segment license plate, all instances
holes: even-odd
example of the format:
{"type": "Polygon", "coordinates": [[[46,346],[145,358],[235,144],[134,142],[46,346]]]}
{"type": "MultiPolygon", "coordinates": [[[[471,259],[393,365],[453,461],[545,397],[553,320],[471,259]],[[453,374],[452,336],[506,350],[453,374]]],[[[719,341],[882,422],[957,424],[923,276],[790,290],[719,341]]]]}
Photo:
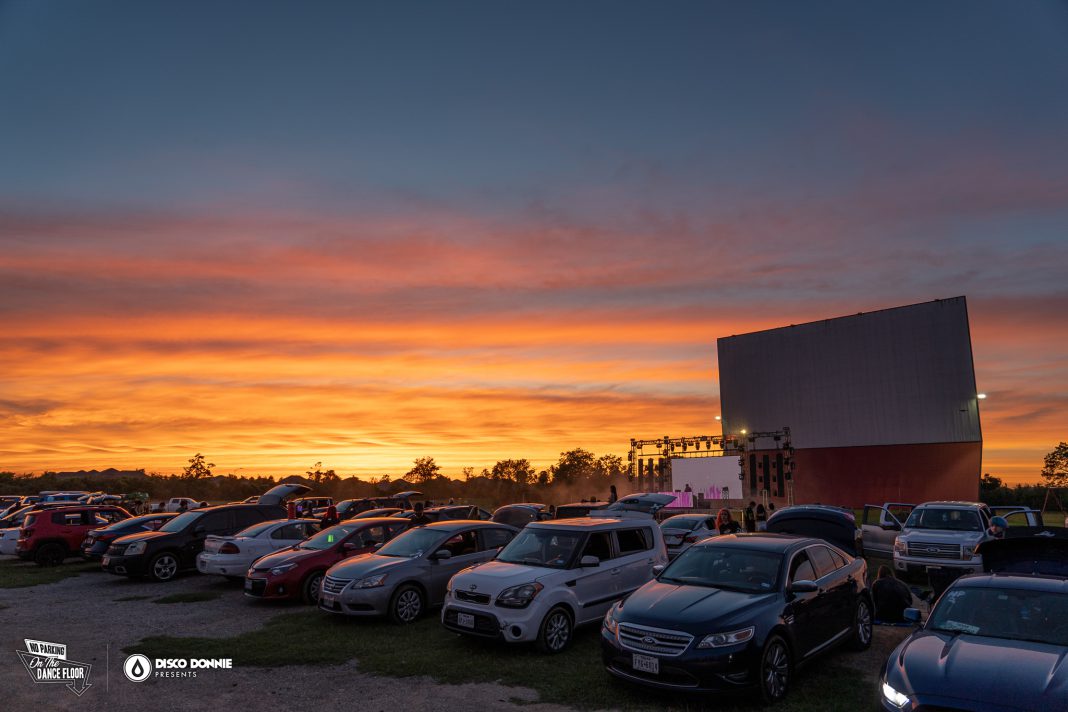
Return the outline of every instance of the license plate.
{"type": "Polygon", "coordinates": [[[244,586],[245,590],[252,590],[253,586],[253,583],[251,579],[246,578],[244,586]]]}
{"type": "Polygon", "coordinates": [[[457,625],[466,628],[475,628],[475,619],[474,615],[457,612],[457,625]]]}
{"type": "Polygon", "coordinates": [[[104,566],[108,566],[110,562],[110,557],[106,556],[105,555],[102,559],[102,565],[104,566]]]}
{"type": "Polygon", "coordinates": [[[633,654],[632,662],[632,666],[634,670],[654,674],[659,674],[659,659],[655,657],[637,654],[633,654]]]}

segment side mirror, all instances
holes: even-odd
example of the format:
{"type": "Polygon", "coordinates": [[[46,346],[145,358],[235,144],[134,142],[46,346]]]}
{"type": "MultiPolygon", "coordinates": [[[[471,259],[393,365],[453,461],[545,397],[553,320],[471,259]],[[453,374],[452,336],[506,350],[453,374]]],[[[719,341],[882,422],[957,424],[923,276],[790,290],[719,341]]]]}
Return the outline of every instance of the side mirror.
{"type": "Polygon", "coordinates": [[[203,525],[199,525],[194,528],[193,532],[194,536],[201,537],[205,536],[206,532],[206,528],[203,525]]]}
{"type": "Polygon", "coordinates": [[[903,614],[905,621],[918,625],[922,624],[922,619],[920,610],[912,607],[904,609],[903,614]]]}
{"type": "Polygon", "coordinates": [[[652,567],[652,572],[654,577],[658,577],[665,569],[665,565],[657,564],[652,567]]]}
{"type": "Polygon", "coordinates": [[[429,557],[433,560],[446,560],[452,557],[452,555],[450,551],[446,549],[440,549],[433,554],[429,557]]]}
{"type": "Polygon", "coordinates": [[[808,580],[800,580],[792,583],[789,588],[789,593],[814,593],[819,591],[819,586],[814,581],[808,580]]]}
{"type": "Polygon", "coordinates": [[[351,552],[356,550],[359,548],[355,543],[351,542],[345,542],[342,546],[342,550],[346,552],[351,552]]]}
{"type": "Polygon", "coordinates": [[[586,568],[587,567],[596,567],[600,565],[600,560],[598,557],[591,555],[587,555],[582,557],[579,563],[580,567],[586,568]]]}

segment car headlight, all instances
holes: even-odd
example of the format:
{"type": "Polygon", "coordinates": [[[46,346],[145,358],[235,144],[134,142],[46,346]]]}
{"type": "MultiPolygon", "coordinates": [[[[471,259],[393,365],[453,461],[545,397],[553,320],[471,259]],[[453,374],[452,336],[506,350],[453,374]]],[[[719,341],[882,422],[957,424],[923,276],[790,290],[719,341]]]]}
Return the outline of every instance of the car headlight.
{"type": "Polygon", "coordinates": [[[618,627],[619,623],[618,619],[619,605],[615,604],[607,611],[603,623],[604,629],[614,636],[616,636],[618,632],[618,627]]]}
{"type": "Polygon", "coordinates": [[[895,539],[893,550],[895,554],[905,555],[907,551],[907,546],[905,542],[899,539],[895,539]]]}
{"type": "Polygon", "coordinates": [[[881,687],[883,698],[888,702],[896,707],[901,708],[908,704],[910,700],[908,696],[898,691],[888,683],[884,681],[881,687]]]}
{"type": "Polygon", "coordinates": [[[976,552],[977,544],[973,544],[971,545],[966,545],[962,546],[962,560],[968,560],[974,557],[976,552]]]}
{"type": "Polygon", "coordinates": [[[287,563],[278,566],[270,568],[268,573],[273,576],[278,576],[283,574],[294,569],[298,565],[295,563],[287,563]]]}
{"type": "Polygon", "coordinates": [[[128,545],[124,551],[124,555],[135,555],[144,554],[146,547],[146,541],[137,541],[128,545]]]}
{"type": "Polygon", "coordinates": [[[514,608],[525,608],[544,587],[539,583],[534,582],[509,588],[501,592],[498,596],[496,602],[500,606],[514,608]]]}
{"type": "Polygon", "coordinates": [[[724,647],[741,643],[748,641],[754,636],[755,630],[755,625],[750,627],[730,632],[709,634],[696,646],[700,649],[724,647]]]}
{"type": "Polygon", "coordinates": [[[383,586],[388,574],[378,574],[380,575],[373,576],[358,580],[351,584],[352,588],[361,589],[380,587],[383,586]]]}

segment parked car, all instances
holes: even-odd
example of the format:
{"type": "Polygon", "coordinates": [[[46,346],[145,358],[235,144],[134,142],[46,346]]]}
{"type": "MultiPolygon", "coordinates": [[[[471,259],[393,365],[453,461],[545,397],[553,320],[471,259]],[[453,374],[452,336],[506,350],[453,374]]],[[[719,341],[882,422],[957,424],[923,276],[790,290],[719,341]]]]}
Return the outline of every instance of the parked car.
{"type": "Polygon", "coordinates": [[[646,494],[638,496],[651,503],[644,512],[632,511],[638,500],[615,503],[589,517],[529,523],[491,562],[456,575],[450,583],[440,621],[447,629],[467,635],[499,639],[509,642],[535,642],[542,652],[560,653],[570,645],[574,627],[600,621],[610,606],[651,579],[657,566],[663,566],[668,560],[662,532],[651,514],[674,499],[672,495],[646,494]]]}
{"type": "Polygon", "coordinates": [[[695,513],[696,514],[680,514],[669,517],[660,523],[668,553],[669,559],[673,559],[693,544],[705,538],[719,535],[715,515],[695,513]]]}
{"type": "Polygon", "coordinates": [[[515,503],[500,507],[494,511],[491,517],[491,521],[506,524],[520,529],[530,522],[548,520],[552,516],[547,505],[538,503],[515,503]]]}
{"type": "Polygon", "coordinates": [[[165,506],[165,512],[180,512],[184,503],[186,511],[196,509],[200,507],[200,502],[191,498],[181,497],[175,497],[168,500],[165,506]]]}
{"type": "Polygon", "coordinates": [[[45,503],[62,502],[75,503],[81,498],[91,493],[84,491],[40,491],[38,501],[45,503]]]}
{"type": "Polygon", "coordinates": [[[187,511],[170,520],[157,531],[129,535],[116,539],[102,559],[102,566],[111,573],[129,576],[148,576],[157,581],[170,581],[182,571],[196,568],[196,557],[203,549],[208,535],[230,535],[257,523],[286,517],[286,510],[282,503],[287,495],[306,493],[311,488],[300,484],[282,484],[273,488],[260,497],[257,504],[222,505],[187,511]]]}
{"type": "Polygon", "coordinates": [[[320,609],[333,613],[354,616],[387,616],[394,622],[400,624],[412,623],[430,608],[441,604],[445,597],[447,584],[452,576],[463,569],[492,559],[501,547],[507,544],[518,531],[513,527],[492,522],[465,520],[445,520],[412,529],[400,535],[371,554],[337,564],[327,571],[318,602],[320,609]]]}
{"type": "Polygon", "coordinates": [[[822,539],[832,544],[852,556],[864,557],[864,549],[860,531],[856,525],[854,511],[828,505],[806,504],[786,507],[775,511],[767,519],[767,531],[772,533],[791,534],[822,539]]]}
{"type": "Polygon", "coordinates": [[[129,518],[130,514],[120,507],[79,505],[31,512],[23,522],[16,545],[16,552],[20,559],[31,560],[42,566],[59,564],[66,558],[77,554],[87,533],[104,525],[129,518]]]}
{"type": "Polygon", "coordinates": [[[368,510],[354,514],[350,517],[342,518],[343,521],[367,518],[386,517],[390,517],[401,512],[402,510],[395,508],[380,508],[376,509],[368,510]]]}
{"type": "Polygon", "coordinates": [[[927,583],[932,575],[950,579],[969,573],[982,572],[982,558],[977,552],[978,545],[986,538],[992,515],[987,504],[975,502],[938,501],[924,503],[913,509],[894,542],[893,561],[898,577],[913,583],[927,583]]]}
{"type": "MultiPolygon", "coordinates": [[[[492,515],[485,510],[473,505],[451,505],[447,506],[433,507],[424,510],[424,514],[433,522],[451,520],[489,520],[492,515]]],[[[411,519],[415,516],[414,510],[398,511],[391,516],[398,518],[411,519]]]]}
{"type": "Polygon", "coordinates": [[[589,516],[591,512],[606,508],[609,504],[608,502],[580,502],[560,505],[556,506],[553,518],[560,519],[589,516]]]}
{"type": "MultiPolygon", "coordinates": [[[[883,667],[880,678],[880,708],[890,711],[929,709],[999,712],[1064,709],[1068,694],[1068,562],[1068,531],[1050,528],[1037,530],[1030,535],[980,543],[984,573],[959,577],[939,599],[925,624],[898,645],[883,667]]],[[[906,617],[919,623],[920,611],[906,608],[906,617]]]]}
{"type": "Polygon", "coordinates": [[[252,598],[302,600],[306,603],[317,603],[324,574],[331,567],[346,559],[368,553],[409,528],[409,522],[401,519],[380,517],[349,520],[324,530],[291,548],[267,555],[253,562],[246,573],[245,594],[252,598]]]}
{"type": "Polygon", "coordinates": [[[757,688],[764,702],[778,702],[788,694],[797,665],[844,642],[861,651],[871,646],[873,603],[866,585],[866,562],[822,540],[808,537],[763,533],[719,536],[695,543],[651,581],[607,612],[602,628],[602,655],[607,671],[617,678],[642,686],[689,692],[729,692],[757,688]]]}
{"type": "Polygon", "coordinates": [[[281,519],[267,521],[255,524],[229,536],[212,535],[205,538],[203,551],[197,555],[196,566],[199,573],[225,576],[232,579],[242,580],[252,563],[261,557],[281,549],[288,549],[320,531],[320,521],[315,519],[281,519]]]}
{"type": "Polygon", "coordinates": [[[870,555],[891,559],[893,555],[894,543],[902,529],[902,525],[914,508],[916,504],[887,502],[881,505],[864,505],[861,524],[862,539],[864,550],[870,555]]]}
{"type": "Polygon", "coordinates": [[[100,560],[115,539],[130,534],[148,531],[155,531],[167,521],[175,517],[177,513],[157,513],[128,518],[113,523],[105,527],[91,530],[87,534],[80,547],[82,557],[88,560],[100,560]]]}

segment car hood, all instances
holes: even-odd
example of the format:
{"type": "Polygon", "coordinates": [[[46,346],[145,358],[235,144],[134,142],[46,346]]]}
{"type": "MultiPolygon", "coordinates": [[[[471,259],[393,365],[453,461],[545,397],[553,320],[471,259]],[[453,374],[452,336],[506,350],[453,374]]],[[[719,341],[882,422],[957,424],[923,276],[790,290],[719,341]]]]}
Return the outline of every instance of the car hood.
{"type": "Polygon", "coordinates": [[[489,561],[457,574],[453,579],[453,586],[494,595],[510,587],[536,581],[555,574],[567,574],[562,570],[495,561],[489,561]]]}
{"type": "Polygon", "coordinates": [[[142,532],[125,535],[118,538],[114,541],[114,545],[127,545],[139,541],[147,541],[155,539],[164,538],[171,536],[178,533],[153,531],[151,532],[142,532]]]}
{"type": "Polygon", "coordinates": [[[772,604],[781,597],[775,592],[752,594],[701,586],[672,584],[654,580],[647,583],[624,600],[622,621],[665,628],[686,629],[696,633],[711,631],[710,625],[722,623],[727,624],[735,618],[750,618],[754,610],[772,604]]]}
{"type": "Polygon", "coordinates": [[[980,545],[979,552],[983,558],[984,572],[994,572],[1050,575],[1068,577],[1068,530],[1061,528],[1033,528],[1028,530],[1029,535],[986,541],[980,545]]]}
{"type": "Polygon", "coordinates": [[[265,555],[259,558],[252,564],[255,569],[266,569],[276,567],[288,563],[301,563],[324,556],[329,559],[335,555],[329,550],[319,550],[286,548],[265,555]]]}
{"type": "Polygon", "coordinates": [[[347,559],[330,568],[327,573],[330,577],[346,580],[354,580],[381,573],[414,563],[417,559],[383,556],[375,554],[366,554],[347,559]]]}
{"type": "Polygon", "coordinates": [[[915,528],[907,528],[898,536],[906,541],[918,541],[934,543],[959,544],[963,542],[978,542],[985,537],[984,532],[915,528]]]}
{"type": "Polygon", "coordinates": [[[931,631],[919,631],[908,638],[892,653],[887,664],[887,680],[895,688],[906,693],[985,702],[991,705],[1023,709],[1060,709],[1068,695],[1068,649],[1046,644],[931,631]]]}

